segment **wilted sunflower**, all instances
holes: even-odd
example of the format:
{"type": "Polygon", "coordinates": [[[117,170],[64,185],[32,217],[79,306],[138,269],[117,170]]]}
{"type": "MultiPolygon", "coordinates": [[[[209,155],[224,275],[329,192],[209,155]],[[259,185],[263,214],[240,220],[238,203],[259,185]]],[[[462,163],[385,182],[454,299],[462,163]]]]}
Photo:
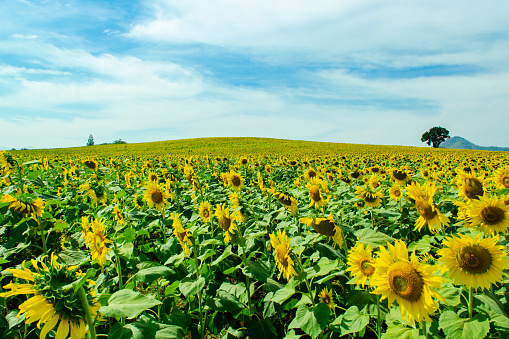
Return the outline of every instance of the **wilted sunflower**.
{"type": "Polygon", "coordinates": [[[146,186],[145,185],[144,199],[147,203],[150,208],[154,207],[159,210],[162,210],[168,202],[164,199],[170,198],[170,194],[162,187],[156,182],[148,182],[146,186]]]}
{"type": "Polygon", "coordinates": [[[333,297],[331,289],[330,291],[327,287],[323,289],[322,289],[318,296],[320,301],[321,302],[325,304],[332,310],[336,307],[336,304],[334,302],[333,297]]]}
{"type": "Polygon", "coordinates": [[[364,207],[365,206],[374,208],[380,205],[381,205],[383,194],[380,190],[373,192],[369,191],[365,189],[361,186],[357,186],[356,189],[356,198],[359,199],[363,200],[365,203],[364,207]]]}
{"type": "Polygon", "coordinates": [[[208,202],[204,201],[205,202],[201,202],[199,206],[199,215],[203,222],[209,222],[212,220],[213,214],[211,210],[211,206],[208,202]]]}
{"type": "Polygon", "coordinates": [[[297,200],[292,196],[290,194],[277,191],[273,190],[273,195],[275,196],[279,203],[280,203],[291,212],[292,215],[296,214],[296,213],[298,209],[297,200]]]}
{"type": "Polygon", "coordinates": [[[343,243],[343,236],[342,232],[341,227],[337,225],[331,213],[327,218],[310,218],[306,217],[299,219],[300,222],[305,224],[309,227],[311,227],[318,233],[326,236],[330,239],[336,244],[341,247],[343,243]]]}
{"type": "Polygon", "coordinates": [[[509,188],[509,166],[506,165],[505,167],[497,169],[495,172],[493,177],[491,177],[491,181],[496,185],[496,187],[500,189],[509,188]]]}
{"type": "Polygon", "coordinates": [[[188,247],[192,245],[191,239],[190,241],[191,233],[189,230],[184,228],[182,224],[180,219],[181,213],[172,213],[171,218],[173,221],[173,226],[174,230],[173,232],[174,236],[178,239],[181,245],[186,256],[189,256],[190,252],[190,248],[188,247]]]}
{"type": "Polygon", "coordinates": [[[93,159],[87,159],[82,161],[82,163],[88,168],[93,171],[96,171],[98,168],[98,164],[97,160],[93,159]]]}
{"type": "Polygon", "coordinates": [[[276,233],[270,234],[271,244],[275,251],[275,258],[279,272],[278,280],[283,274],[287,281],[293,276],[297,276],[297,273],[294,268],[294,263],[290,255],[291,251],[290,243],[291,241],[287,238],[285,230],[278,229],[276,233]]]}
{"type": "Polygon", "coordinates": [[[477,200],[473,200],[468,204],[466,206],[465,213],[466,221],[468,222],[469,226],[476,227],[476,226],[486,234],[505,233],[509,227],[509,206],[505,204],[505,200],[496,196],[491,196],[487,193],[486,193],[477,200]]]}
{"type": "Polygon", "coordinates": [[[231,170],[228,176],[228,183],[231,188],[236,191],[240,191],[243,186],[243,183],[244,181],[241,175],[238,173],[232,170],[231,170]]]}
{"type": "Polygon", "coordinates": [[[0,203],[9,203],[9,208],[13,210],[17,213],[24,215],[31,215],[35,219],[42,216],[44,209],[44,202],[41,198],[37,198],[34,202],[27,202],[18,200],[9,194],[5,194],[0,201],[0,203]]]}
{"type": "Polygon", "coordinates": [[[436,252],[441,256],[438,260],[443,266],[443,271],[448,272],[450,279],[469,288],[476,288],[489,289],[491,285],[502,282],[503,278],[503,271],[509,269],[509,261],[504,246],[497,244],[499,238],[498,234],[497,236],[481,239],[479,234],[473,240],[471,237],[461,234],[446,237],[443,243],[444,247],[436,252]]]}
{"type": "Polygon", "coordinates": [[[374,260],[372,254],[371,246],[368,244],[365,249],[363,243],[359,242],[354,248],[350,250],[348,255],[347,262],[348,267],[345,271],[350,272],[350,276],[355,277],[355,283],[360,286],[364,286],[368,278],[372,276],[375,270],[374,266],[373,268],[374,260]]]}
{"type": "Polygon", "coordinates": [[[218,219],[220,227],[224,230],[224,242],[229,243],[234,233],[237,228],[236,223],[237,220],[235,214],[231,213],[229,208],[224,204],[221,206],[217,204],[215,214],[218,219]]]}
{"type": "Polygon", "coordinates": [[[98,260],[99,265],[103,266],[106,262],[108,253],[111,249],[107,247],[107,243],[112,243],[112,241],[106,238],[105,231],[105,227],[104,223],[103,218],[95,219],[90,223],[87,217],[82,218],[82,225],[85,241],[89,248],[91,253],[92,260],[98,260]]]}
{"type": "Polygon", "coordinates": [[[394,245],[388,244],[388,251],[381,245],[379,255],[374,264],[375,270],[371,280],[372,285],[376,286],[375,290],[371,293],[382,295],[381,300],[388,298],[389,308],[395,300],[398,302],[402,318],[406,318],[412,324],[414,319],[418,322],[426,321],[431,322],[429,314],[433,314],[438,306],[434,298],[443,299],[441,295],[435,290],[440,288],[445,279],[433,274],[434,268],[426,264],[420,263],[414,251],[412,254],[409,261],[407,248],[404,242],[397,239],[394,245]]]}
{"type": "Polygon", "coordinates": [[[484,194],[484,176],[478,177],[468,173],[463,172],[458,175],[457,180],[458,187],[459,191],[458,196],[462,196],[470,200],[474,199],[478,199],[480,197],[484,194]]]}
{"type": "MultiPolygon", "coordinates": [[[[11,282],[3,287],[11,291],[0,293],[0,297],[5,298],[17,295],[33,295],[19,306],[18,318],[24,314],[26,324],[37,322],[37,327],[42,328],[39,337],[43,339],[57,324],[56,339],[65,339],[70,335],[71,339],[77,339],[84,338],[86,333],[86,327],[84,319],[85,310],[74,288],[62,289],[85,275],[76,267],[67,267],[59,264],[57,258],[52,252],[49,263],[45,255],[38,261],[31,259],[32,270],[28,269],[24,260],[21,269],[6,269],[16,278],[29,281],[29,283],[20,284],[11,282]]],[[[94,318],[101,306],[96,299],[95,282],[89,281],[83,285],[89,308],[94,318]]]]}

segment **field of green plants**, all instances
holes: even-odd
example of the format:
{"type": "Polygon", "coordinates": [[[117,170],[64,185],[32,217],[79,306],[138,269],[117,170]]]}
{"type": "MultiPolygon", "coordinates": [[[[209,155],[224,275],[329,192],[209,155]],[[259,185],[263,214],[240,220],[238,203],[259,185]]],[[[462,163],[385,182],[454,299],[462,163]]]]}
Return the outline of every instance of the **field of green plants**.
{"type": "Polygon", "coordinates": [[[109,145],[47,150],[4,151],[0,153],[0,338],[310,338],[509,338],[508,272],[509,264],[507,233],[509,226],[509,153],[325,143],[253,138],[204,138],[142,144],[109,145]]]}

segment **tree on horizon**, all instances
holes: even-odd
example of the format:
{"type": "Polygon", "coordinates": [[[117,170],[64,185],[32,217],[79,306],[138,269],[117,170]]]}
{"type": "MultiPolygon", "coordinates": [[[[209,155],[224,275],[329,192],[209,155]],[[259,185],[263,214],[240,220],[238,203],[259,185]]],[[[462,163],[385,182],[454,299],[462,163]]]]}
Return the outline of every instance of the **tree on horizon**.
{"type": "Polygon", "coordinates": [[[94,143],[94,139],[92,134],[90,134],[86,146],[92,146],[96,143],[94,143]]]}
{"type": "Polygon", "coordinates": [[[430,145],[432,144],[433,148],[438,148],[440,144],[446,140],[448,138],[450,138],[448,130],[442,127],[438,126],[434,127],[433,127],[422,135],[421,140],[422,142],[426,142],[429,146],[430,145]]]}

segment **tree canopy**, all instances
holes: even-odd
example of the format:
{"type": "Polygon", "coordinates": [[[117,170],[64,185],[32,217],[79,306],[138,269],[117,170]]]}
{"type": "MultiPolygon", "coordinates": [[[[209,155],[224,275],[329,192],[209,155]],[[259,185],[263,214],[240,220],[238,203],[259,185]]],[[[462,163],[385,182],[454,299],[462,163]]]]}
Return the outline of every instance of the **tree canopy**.
{"type": "Polygon", "coordinates": [[[94,139],[92,135],[90,135],[88,139],[88,141],[86,145],[87,146],[93,146],[94,144],[94,139]]]}
{"type": "Polygon", "coordinates": [[[427,144],[427,145],[431,145],[435,148],[438,148],[440,144],[446,140],[448,138],[450,138],[448,130],[442,127],[438,126],[437,127],[433,127],[428,131],[423,134],[420,141],[428,143],[427,144]]]}

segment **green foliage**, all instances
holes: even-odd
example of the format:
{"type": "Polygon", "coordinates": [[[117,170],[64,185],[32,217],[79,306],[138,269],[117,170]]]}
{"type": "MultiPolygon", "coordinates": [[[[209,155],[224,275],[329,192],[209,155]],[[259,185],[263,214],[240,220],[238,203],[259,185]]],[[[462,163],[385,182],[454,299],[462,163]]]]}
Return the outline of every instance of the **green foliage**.
{"type": "Polygon", "coordinates": [[[94,139],[92,135],[89,135],[89,136],[86,146],[93,146],[94,144],[94,139]]]}
{"type": "Polygon", "coordinates": [[[423,134],[421,138],[421,141],[433,146],[434,148],[438,148],[440,144],[446,140],[448,138],[450,138],[448,130],[442,127],[432,127],[431,129],[423,134]]]}

